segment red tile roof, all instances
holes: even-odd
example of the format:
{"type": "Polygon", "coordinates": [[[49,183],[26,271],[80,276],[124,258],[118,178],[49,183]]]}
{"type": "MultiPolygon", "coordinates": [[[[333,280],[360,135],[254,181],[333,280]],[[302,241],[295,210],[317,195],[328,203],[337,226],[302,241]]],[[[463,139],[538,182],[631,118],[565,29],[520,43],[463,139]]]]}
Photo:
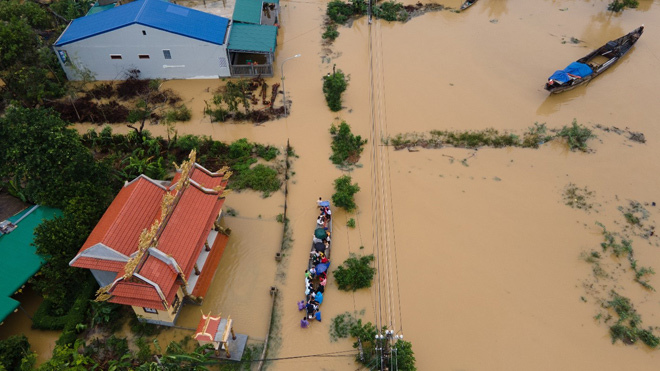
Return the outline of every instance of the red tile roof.
{"type": "Polygon", "coordinates": [[[122,271],[126,263],[125,262],[109,260],[104,260],[96,258],[86,257],[79,257],[72,266],[79,268],[93,269],[98,270],[115,272],[122,271]]]}
{"type": "Polygon", "coordinates": [[[88,248],[98,243],[102,243],[114,250],[128,256],[136,251],[139,236],[143,229],[148,228],[159,214],[162,197],[165,193],[164,189],[143,177],[139,177],[121,190],[98,223],[80,250],[79,254],[88,248]]]}
{"type": "Polygon", "coordinates": [[[192,295],[196,297],[205,297],[215,275],[220,260],[228,241],[228,236],[222,234],[218,234],[207,259],[200,275],[192,292],[192,295]]]}
{"type": "Polygon", "coordinates": [[[216,335],[221,318],[220,316],[215,317],[208,315],[203,315],[201,319],[195,332],[194,338],[199,341],[205,341],[210,342],[214,341],[215,335],[216,335]]]}
{"type": "Polygon", "coordinates": [[[217,174],[211,173],[207,170],[196,164],[196,165],[191,174],[190,178],[204,187],[211,189],[218,186],[222,184],[223,180],[223,174],[217,174]]]}
{"type": "MultiPolygon", "coordinates": [[[[224,202],[219,196],[227,183],[220,174],[211,173],[196,164],[189,176],[194,181],[183,188],[175,201],[173,209],[165,221],[158,236],[158,249],[175,260],[183,271],[186,278],[191,275],[196,261],[224,202]],[[222,185],[220,192],[208,190],[222,185]]],[[[130,257],[137,249],[140,233],[160,217],[160,206],[163,195],[168,192],[145,177],[139,177],[121,190],[84,244],[79,253],[96,244],[101,243],[116,251],[130,257]]],[[[112,295],[111,302],[157,309],[164,309],[160,296],[153,285],[139,278],[143,277],[159,287],[170,306],[182,282],[175,268],[147,252],[143,260],[135,271],[132,281],[140,280],[140,283],[120,281],[108,292],[112,295]]],[[[79,256],[72,266],[117,272],[117,279],[124,275],[124,263],[89,257],[79,256]]],[[[212,276],[204,286],[210,285],[214,272],[207,272],[208,268],[204,266],[203,271],[212,276]]],[[[219,255],[214,260],[213,271],[218,267],[219,255]]],[[[173,181],[177,181],[182,176],[178,172],[173,181]]],[[[199,292],[209,290],[200,286],[199,292]]]]}
{"type": "Polygon", "coordinates": [[[166,310],[163,304],[160,296],[156,290],[152,285],[145,283],[139,283],[120,281],[114,286],[110,292],[113,295],[109,301],[114,303],[151,308],[161,310],[166,310]]]}
{"type": "Polygon", "coordinates": [[[208,234],[224,203],[224,199],[218,199],[218,193],[205,193],[191,183],[183,192],[159,239],[158,249],[171,256],[178,262],[186,277],[192,273],[195,262],[200,253],[208,234]]]}

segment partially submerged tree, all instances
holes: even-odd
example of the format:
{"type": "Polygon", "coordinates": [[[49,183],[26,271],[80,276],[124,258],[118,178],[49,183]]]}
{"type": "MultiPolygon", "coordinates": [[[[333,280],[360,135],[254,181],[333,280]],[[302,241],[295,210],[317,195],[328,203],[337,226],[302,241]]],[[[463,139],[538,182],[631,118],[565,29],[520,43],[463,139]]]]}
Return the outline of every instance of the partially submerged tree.
{"type": "Polygon", "coordinates": [[[349,175],[345,175],[341,177],[336,179],[334,183],[335,193],[332,197],[333,203],[337,206],[345,209],[346,211],[351,212],[356,209],[357,206],[354,199],[354,195],[360,190],[360,188],[357,183],[352,185],[352,179],[349,175]]]}
{"type": "Polygon", "coordinates": [[[336,65],[335,65],[332,72],[323,77],[323,91],[329,108],[334,112],[341,110],[342,105],[341,94],[347,89],[348,83],[348,79],[341,70],[336,70],[336,65]]]}

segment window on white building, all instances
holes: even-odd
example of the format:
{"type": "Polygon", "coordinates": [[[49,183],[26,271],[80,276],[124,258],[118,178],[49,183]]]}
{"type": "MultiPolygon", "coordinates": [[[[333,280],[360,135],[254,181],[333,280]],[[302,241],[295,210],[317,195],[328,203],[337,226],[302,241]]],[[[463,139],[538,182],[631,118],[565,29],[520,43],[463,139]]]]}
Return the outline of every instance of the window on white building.
{"type": "Polygon", "coordinates": [[[110,57],[112,59],[122,59],[122,55],[116,54],[111,54],[110,57]]]}
{"type": "Polygon", "coordinates": [[[170,50],[163,50],[164,59],[172,59],[170,50]]]}
{"type": "Polygon", "coordinates": [[[139,54],[139,59],[150,59],[150,56],[148,55],[141,54],[140,56],[139,54]]]}

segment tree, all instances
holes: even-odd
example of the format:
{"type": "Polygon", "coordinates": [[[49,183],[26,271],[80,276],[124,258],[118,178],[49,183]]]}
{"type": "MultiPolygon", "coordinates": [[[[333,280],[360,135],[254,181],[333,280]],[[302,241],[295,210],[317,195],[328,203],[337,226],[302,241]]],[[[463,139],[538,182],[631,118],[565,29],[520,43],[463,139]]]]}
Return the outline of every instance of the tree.
{"type": "Polygon", "coordinates": [[[334,65],[332,74],[328,73],[323,79],[323,91],[329,108],[334,112],[341,110],[342,106],[341,95],[347,89],[348,83],[347,79],[343,72],[335,69],[336,65],[334,65]]]}
{"type": "Polygon", "coordinates": [[[360,190],[360,188],[357,183],[352,185],[352,178],[348,174],[336,179],[334,183],[335,193],[332,197],[332,200],[335,205],[339,207],[344,208],[347,212],[351,212],[356,209],[357,206],[354,199],[354,195],[360,190]]]}
{"type": "Polygon", "coordinates": [[[356,136],[352,134],[350,126],[344,121],[342,121],[338,128],[333,124],[330,129],[330,132],[333,137],[333,141],[331,145],[332,151],[333,152],[330,158],[333,164],[340,165],[355,164],[359,159],[360,155],[363,150],[363,145],[367,143],[366,139],[363,140],[360,135],[356,136]]]}
{"type": "Polygon", "coordinates": [[[337,282],[339,290],[348,291],[355,291],[361,288],[366,288],[371,286],[376,269],[370,266],[374,259],[373,255],[362,256],[358,258],[355,254],[350,254],[350,257],[340,266],[333,273],[337,282]]]}
{"type": "Polygon", "coordinates": [[[107,168],[103,165],[95,162],[89,150],[82,146],[77,131],[67,128],[68,124],[55,113],[46,109],[30,109],[11,107],[0,120],[0,161],[3,165],[0,169],[0,181],[16,180],[30,202],[61,208],[65,207],[70,198],[94,194],[97,198],[97,203],[102,204],[111,196],[112,191],[107,168]]]}
{"type": "Polygon", "coordinates": [[[0,341],[0,367],[3,366],[8,370],[16,370],[20,369],[22,359],[32,353],[30,350],[30,343],[25,335],[15,335],[0,341]]]}

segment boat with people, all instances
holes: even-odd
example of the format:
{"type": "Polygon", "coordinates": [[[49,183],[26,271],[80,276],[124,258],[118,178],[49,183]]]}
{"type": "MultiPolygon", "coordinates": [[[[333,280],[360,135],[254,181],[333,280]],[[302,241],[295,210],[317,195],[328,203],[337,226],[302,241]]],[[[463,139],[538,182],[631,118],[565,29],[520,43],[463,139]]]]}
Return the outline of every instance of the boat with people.
{"type": "Polygon", "coordinates": [[[584,57],[572,63],[563,70],[558,70],[549,77],[545,87],[550,93],[558,93],[572,89],[591,80],[601,74],[624,56],[640,38],[644,30],[644,24],[638,28],[623,36],[617,39],[609,41],[604,45],[588,54],[584,57]]]}
{"type": "Polygon", "coordinates": [[[323,303],[326,283],[328,278],[330,263],[332,225],[332,214],[330,202],[319,199],[317,202],[319,213],[316,220],[316,224],[313,235],[311,249],[309,256],[308,265],[305,271],[305,300],[298,302],[298,307],[299,311],[305,311],[305,315],[301,321],[301,327],[305,328],[309,326],[310,321],[316,320],[321,322],[321,316],[320,305],[323,303]]]}
{"type": "Polygon", "coordinates": [[[462,11],[468,8],[478,1],[479,0],[467,0],[461,5],[460,10],[462,11]]]}

